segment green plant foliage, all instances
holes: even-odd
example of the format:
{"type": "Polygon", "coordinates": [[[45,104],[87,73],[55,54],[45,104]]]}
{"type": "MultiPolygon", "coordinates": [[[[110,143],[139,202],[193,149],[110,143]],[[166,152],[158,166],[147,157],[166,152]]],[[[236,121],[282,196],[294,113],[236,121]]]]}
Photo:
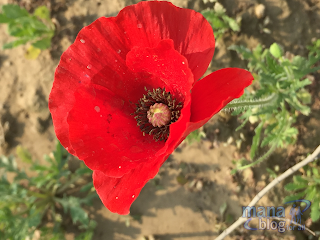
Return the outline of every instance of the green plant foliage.
{"type": "Polygon", "coordinates": [[[188,143],[189,144],[193,143],[194,141],[199,142],[201,141],[201,138],[205,138],[206,137],[206,133],[205,135],[204,131],[198,129],[194,131],[189,134],[186,138],[186,140],[188,143]]]}
{"type": "Polygon", "coordinates": [[[8,32],[10,36],[16,37],[16,40],[10,42],[3,45],[3,49],[8,49],[16,47],[23,44],[30,43],[35,48],[42,50],[49,48],[51,45],[51,40],[54,35],[55,27],[51,20],[50,16],[50,12],[48,8],[44,6],[41,6],[36,9],[33,14],[29,14],[25,9],[21,8],[18,5],[8,4],[2,6],[2,11],[0,14],[0,23],[8,24],[8,32]]]}
{"type": "Polygon", "coordinates": [[[313,222],[319,221],[320,217],[320,173],[319,175],[320,168],[314,164],[313,165],[309,165],[304,168],[304,175],[297,175],[293,177],[293,181],[285,185],[285,190],[293,193],[285,198],[284,201],[285,202],[301,199],[305,199],[311,201],[311,212],[310,216],[313,222]]]}
{"type": "MultiPolygon", "coordinates": [[[[320,45],[320,41],[316,41],[313,46],[309,47],[310,52],[307,59],[301,56],[295,56],[289,59],[284,56],[282,48],[276,43],[272,44],[269,49],[264,49],[260,44],[252,51],[242,46],[231,46],[229,49],[236,51],[242,58],[248,62],[248,67],[255,77],[254,85],[258,90],[246,92],[241,98],[233,101],[227,105],[225,109],[234,109],[233,115],[241,114],[240,118],[244,122],[237,130],[243,127],[248,121],[253,124],[257,122],[260,123],[256,127],[250,154],[252,160],[255,156],[260,147],[268,146],[274,150],[279,147],[282,148],[295,143],[297,137],[298,131],[293,125],[296,120],[296,116],[300,113],[306,115],[310,114],[310,107],[305,104],[311,103],[311,96],[304,87],[312,82],[304,76],[320,69],[320,67],[315,67],[315,65],[320,59],[320,51],[318,45],[320,45]]],[[[262,156],[255,162],[247,166],[251,166],[264,160],[266,156],[262,156]]],[[[246,166],[244,166],[237,169],[244,169],[246,166]]],[[[266,154],[270,155],[269,150],[266,154]]]]}
{"type": "Polygon", "coordinates": [[[75,239],[92,239],[95,223],[89,219],[88,215],[81,206],[86,205],[90,205],[92,198],[96,196],[95,192],[90,190],[94,188],[91,180],[89,183],[83,184],[85,178],[91,176],[92,172],[83,166],[78,169],[73,173],[68,169],[68,161],[71,155],[58,143],[55,150],[51,154],[44,157],[45,163],[43,164],[33,160],[29,152],[21,147],[17,147],[17,156],[24,162],[30,164],[30,171],[35,173],[32,178],[28,176],[25,171],[18,168],[14,157],[0,156],[0,239],[20,240],[28,237],[32,239],[35,230],[40,230],[42,236],[48,236],[44,239],[64,239],[60,226],[61,224],[61,217],[57,212],[58,209],[63,209],[66,216],[70,216],[73,223],[85,231],[75,239]],[[49,228],[43,227],[41,223],[44,216],[50,216],[54,223],[54,228],[49,228]],[[86,197],[78,198],[69,194],[72,191],[87,193],[86,197]],[[7,174],[13,175],[13,180],[8,181],[7,174]],[[82,184],[78,183],[82,180],[82,184]]]}
{"type": "Polygon", "coordinates": [[[211,25],[214,31],[215,37],[217,42],[220,39],[225,32],[231,30],[235,32],[239,32],[240,28],[239,23],[240,23],[240,19],[237,21],[233,19],[226,15],[226,10],[220,3],[216,2],[213,9],[211,9],[205,10],[201,12],[202,14],[207,20],[211,25]]]}

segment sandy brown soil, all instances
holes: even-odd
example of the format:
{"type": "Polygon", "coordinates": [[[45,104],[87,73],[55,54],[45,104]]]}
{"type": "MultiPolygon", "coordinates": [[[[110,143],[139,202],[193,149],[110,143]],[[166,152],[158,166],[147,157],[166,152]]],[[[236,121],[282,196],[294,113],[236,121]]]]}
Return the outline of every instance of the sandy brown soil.
{"type": "MultiPolygon", "coordinates": [[[[246,154],[246,147],[240,154],[235,145],[235,141],[240,138],[240,133],[233,130],[240,124],[235,118],[227,119],[217,115],[204,128],[207,138],[198,143],[188,144],[184,141],[163,166],[158,176],[147,184],[131,208],[132,215],[141,216],[139,222],[131,218],[129,227],[125,226],[126,217],[111,213],[96,199],[94,206],[89,209],[91,215],[98,223],[94,239],[99,240],[116,240],[137,239],[142,236],[152,235],[161,240],[212,240],[241,214],[241,206],[248,204],[255,194],[265,186],[270,180],[265,170],[267,163],[254,170],[249,170],[231,177],[232,160],[246,154]],[[221,216],[220,207],[227,202],[227,211],[221,216]],[[233,142],[226,143],[229,136],[233,137],[233,142]],[[178,183],[187,180],[184,185],[178,183]]],[[[0,0],[0,5],[9,2],[19,2],[31,10],[34,4],[45,4],[52,9],[52,16],[60,25],[52,49],[43,51],[37,60],[28,60],[24,58],[26,47],[0,51],[0,115],[5,141],[0,141],[3,154],[12,154],[19,143],[26,148],[38,159],[53,149],[55,138],[50,114],[47,106],[48,96],[52,85],[54,72],[61,54],[74,40],[79,30],[101,16],[115,16],[123,7],[138,2],[134,0],[104,0],[16,1],[0,0]]],[[[238,58],[235,53],[227,50],[230,44],[242,44],[252,49],[259,43],[269,46],[272,42],[277,42],[283,46],[285,50],[296,54],[307,55],[306,46],[310,44],[312,38],[320,38],[320,0],[263,0],[259,1],[249,0],[221,0],[222,5],[226,6],[229,17],[242,17],[241,33],[235,34],[227,33],[217,45],[216,53],[211,66],[207,73],[223,67],[245,67],[245,63],[238,58]],[[255,16],[254,9],[259,2],[266,6],[266,15],[271,19],[267,27],[272,34],[263,33],[260,26],[263,21],[255,16]]],[[[311,90],[313,94],[312,113],[309,117],[300,117],[298,124],[300,135],[297,145],[285,151],[279,151],[269,159],[268,164],[278,164],[284,170],[311,152],[320,142],[320,74],[315,74],[311,90]]],[[[228,239],[308,239],[306,234],[292,232],[281,234],[271,231],[250,232],[241,227],[228,239]]],[[[285,193],[280,186],[260,201],[258,205],[276,205],[281,203],[285,193]]],[[[204,4],[201,0],[173,0],[175,5],[200,11],[213,5],[213,3],[204,4]]],[[[11,39],[6,32],[6,26],[0,24],[0,46],[11,39]]],[[[253,134],[248,125],[242,132],[246,139],[245,146],[249,146],[253,134]]],[[[73,239],[74,234],[66,228],[68,239],[73,239]]],[[[315,231],[320,229],[319,224],[313,227],[315,231]]]]}

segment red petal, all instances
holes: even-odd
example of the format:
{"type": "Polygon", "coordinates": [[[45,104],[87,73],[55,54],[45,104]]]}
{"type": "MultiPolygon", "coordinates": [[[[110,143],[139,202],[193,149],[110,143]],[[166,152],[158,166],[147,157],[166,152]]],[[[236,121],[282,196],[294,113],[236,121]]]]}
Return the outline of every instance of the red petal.
{"type": "Polygon", "coordinates": [[[250,72],[243,69],[235,68],[225,68],[214,72],[209,75],[195,84],[192,90],[191,99],[191,118],[188,133],[200,127],[206,123],[212,116],[218,112],[232,100],[240,97],[243,93],[245,88],[251,84],[253,79],[254,79],[250,72]]]}
{"type": "Polygon", "coordinates": [[[129,210],[132,203],[138,196],[141,190],[148,181],[156,175],[160,167],[163,163],[173,151],[181,142],[183,140],[182,136],[185,131],[190,115],[190,102],[182,109],[181,118],[170,126],[170,135],[166,143],[167,149],[164,155],[156,157],[136,166],[137,167],[119,178],[109,177],[100,171],[94,171],[93,176],[93,180],[94,186],[103,204],[112,212],[125,215],[125,214],[129,214],[129,210]]]}
{"type": "Polygon", "coordinates": [[[90,90],[87,88],[79,89],[75,96],[74,108],[70,112],[68,117],[69,131],[69,136],[72,147],[79,158],[85,161],[86,165],[93,170],[99,170],[112,177],[120,177],[142,162],[152,159],[165,144],[162,142],[155,142],[150,135],[144,137],[133,116],[134,109],[128,104],[108,90],[98,86],[90,90]]]}
{"type": "Polygon", "coordinates": [[[173,48],[173,40],[162,40],[157,47],[153,48],[148,48],[136,47],[127,54],[127,65],[132,71],[139,72],[145,72],[155,77],[156,79],[149,78],[146,82],[146,84],[156,87],[157,86],[161,88],[165,87],[167,91],[171,92],[174,96],[177,92],[183,99],[185,95],[189,95],[194,79],[191,70],[189,69],[187,60],[175,50],[173,48]],[[152,80],[156,83],[151,83],[152,80]]]}
{"type": "Polygon", "coordinates": [[[187,58],[190,67],[196,80],[200,78],[205,72],[213,56],[215,44],[213,32],[212,28],[205,18],[201,14],[189,9],[184,9],[176,7],[171,3],[163,1],[151,1],[147,2],[141,2],[137,4],[126,7],[116,16],[116,21],[122,31],[126,32],[127,42],[131,48],[135,46],[154,47],[163,39],[173,39],[175,49],[187,58]]]}
{"type": "Polygon", "coordinates": [[[68,132],[67,116],[73,105],[74,101],[73,93],[78,87],[79,83],[88,85],[95,83],[105,86],[110,90],[125,100],[137,100],[141,94],[142,89],[128,69],[125,62],[127,53],[134,47],[156,47],[162,39],[173,39],[175,49],[185,56],[196,80],[202,76],[211,60],[214,52],[214,38],[211,26],[200,13],[187,9],[178,8],[168,2],[158,2],[143,2],[124,8],[116,18],[100,18],[90,25],[81,30],[75,42],[64,53],[55,73],[55,79],[49,99],[49,106],[52,116],[56,134],[64,147],[68,148],[70,153],[74,153],[69,143],[68,132]]]}
{"type": "Polygon", "coordinates": [[[106,207],[112,212],[125,215],[125,214],[129,214],[130,207],[133,202],[138,196],[141,190],[148,180],[154,177],[157,173],[162,163],[168,156],[159,159],[155,159],[151,161],[141,164],[135,169],[131,170],[131,171],[120,178],[115,178],[109,177],[105,175],[100,171],[94,171],[93,176],[93,183],[96,190],[101,200],[106,207]]]}
{"type": "Polygon", "coordinates": [[[72,110],[70,111],[68,119],[70,140],[72,147],[75,151],[77,156],[84,161],[88,167],[94,170],[98,170],[111,177],[120,177],[142,162],[150,161],[155,157],[171,153],[180,141],[183,134],[186,129],[186,125],[190,118],[190,91],[193,78],[192,74],[187,65],[186,59],[173,49],[171,39],[160,43],[158,47],[154,49],[146,48],[136,48],[128,53],[128,65],[140,74],[149,74],[149,79],[139,79],[141,84],[155,88],[158,87],[165,88],[171,91],[178,92],[184,100],[184,107],[181,112],[181,115],[178,121],[170,125],[170,135],[166,143],[160,142],[155,142],[151,136],[143,136],[140,128],[136,125],[136,121],[131,114],[135,112],[134,105],[126,102],[109,90],[103,87],[96,85],[95,87],[85,86],[79,88],[75,95],[75,102],[72,110]]]}

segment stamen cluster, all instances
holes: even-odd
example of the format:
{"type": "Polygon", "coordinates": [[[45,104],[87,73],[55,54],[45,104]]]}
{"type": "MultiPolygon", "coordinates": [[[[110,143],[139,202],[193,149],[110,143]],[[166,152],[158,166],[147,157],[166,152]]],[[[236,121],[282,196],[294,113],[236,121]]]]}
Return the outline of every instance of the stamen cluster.
{"type": "Polygon", "coordinates": [[[169,129],[170,124],[177,121],[179,119],[181,111],[183,104],[181,103],[177,103],[177,100],[172,98],[171,92],[166,92],[165,88],[161,89],[161,88],[154,89],[151,91],[144,87],[148,94],[144,94],[142,98],[138,102],[136,105],[136,110],[134,114],[137,121],[137,126],[139,126],[145,137],[145,134],[153,135],[153,139],[156,141],[166,141],[168,138],[170,132],[169,129]],[[152,124],[152,120],[150,120],[150,111],[152,111],[155,106],[159,106],[163,103],[169,110],[171,115],[170,119],[162,124],[152,124]]]}

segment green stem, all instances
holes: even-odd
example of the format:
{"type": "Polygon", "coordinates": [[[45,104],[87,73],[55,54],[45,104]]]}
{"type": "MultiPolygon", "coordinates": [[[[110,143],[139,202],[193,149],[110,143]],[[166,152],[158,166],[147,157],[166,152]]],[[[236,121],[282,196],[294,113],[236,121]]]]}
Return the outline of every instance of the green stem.
{"type": "Polygon", "coordinates": [[[71,179],[71,180],[67,182],[62,186],[59,188],[58,188],[56,193],[58,194],[61,193],[66,190],[69,186],[77,181],[81,176],[78,176],[71,179]]]}
{"type": "Polygon", "coordinates": [[[236,169],[239,170],[243,170],[245,169],[253,166],[260,163],[269,157],[275,150],[277,146],[277,143],[274,143],[270,149],[262,156],[257,160],[256,161],[244,166],[242,166],[236,169]]]}
{"type": "MultiPolygon", "coordinates": [[[[237,168],[237,170],[243,170],[245,169],[253,166],[260,163],[269,157],[276,149],[278,145],[280,137],[281,137],[281,133],[285,132],[288,126],[290,127],[291,126],[290,122],[286,122],[285,120],[282,120],[281,124],[280,122],[279,133],[280,133],[269,150],[257,160],[247,165],[237,168]]],[[[285,112],[282,107],[282,114],[284,118],[285,116],[285,112]]]]}
{"type": "Polygon", "coordinates": [[[29,194],[38,198],[40,198],[44,199],[48,197],[46,194],[43,194],[31,191],[32,190],[27,190],[29,194]]]}
{"type": "Polygon", "coordinates": [[[234,100],[228,104],[226,106],[223,110],[228,110],[240,108],[247,109],[245,108],[250,108],[261,107],[273,104],[273,102],[275,102],[278,97],[278,95],[274,93],[269,96],[265,98],[261,99],[243,100],[237,100],[239,99],[234,100]]]}

